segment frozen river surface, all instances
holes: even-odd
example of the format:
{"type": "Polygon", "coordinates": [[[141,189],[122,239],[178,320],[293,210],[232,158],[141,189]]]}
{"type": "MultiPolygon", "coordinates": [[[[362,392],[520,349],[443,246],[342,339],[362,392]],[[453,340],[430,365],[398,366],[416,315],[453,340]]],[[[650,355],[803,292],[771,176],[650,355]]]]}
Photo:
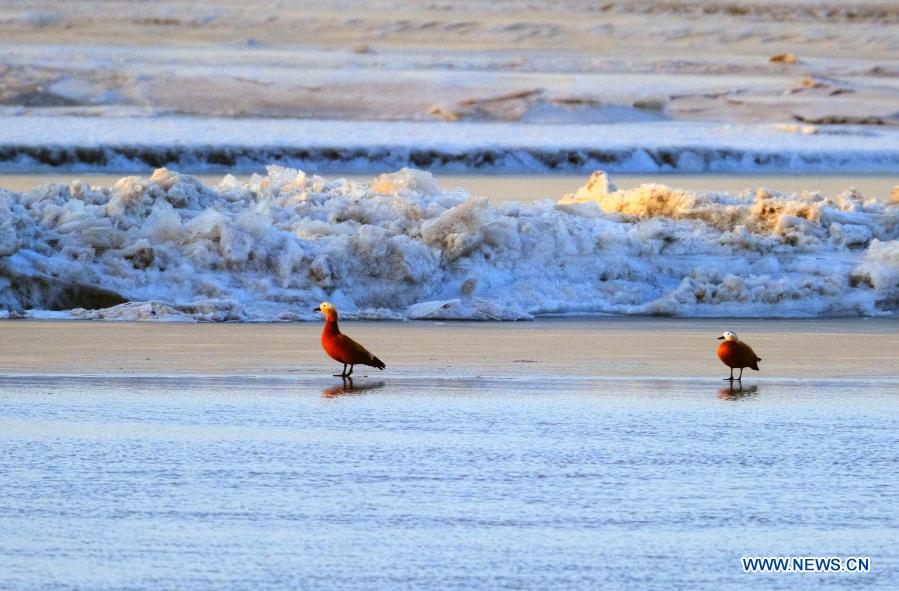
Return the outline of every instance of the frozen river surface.
{"type": "Polygon", "coordinates": [[[899,384],[895,379],[749,380],[742,392],[714,379],[469,378],[465,379],[396,377],[362,378],[347,392],[335,378],[5,376],[0,379],[0,588],[11,591],[46,589],[698,589],[899,588],[897,449],[899,436],[899,384]],[[741,556],[871,556],[871,573],[757,575],[742,572],[741,556]]]}

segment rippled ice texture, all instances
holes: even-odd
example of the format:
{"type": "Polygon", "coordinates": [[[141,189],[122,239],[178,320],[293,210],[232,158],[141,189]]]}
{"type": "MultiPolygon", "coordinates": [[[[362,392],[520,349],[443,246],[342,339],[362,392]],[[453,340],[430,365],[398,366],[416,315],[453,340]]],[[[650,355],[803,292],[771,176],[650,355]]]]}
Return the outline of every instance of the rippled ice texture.
{"type": "Polygon", "coordinates": [[[893,315],[899,307],[899,210],[895,194],[869,200],[852,191],[831,198],[814,192],[787,195],[767,190],[743,194],[690,192],[653,184],[618,191],[603,173],[596,173],[582,189],[555,202],[491,204],[462,190],[443,191],[429,173],[407,169],[378,177],[370,183],[326,179],[290,169],[270,166],[267,177],[256,175],[243,185],[229,175],[214,189],[196,178],[159,168],[150,178],[126,177],[107,190],[76,181],[69,185],[46,185],[27,193],[0,192],[0,307],[14,317],[32,310],[70,310],[76,318],[200,320],[307,320],[318,302],[331,299],[346,315],[367,318],[521,319],[543,314],[579,312],[697,316],[782,316],[893,315]]]}
{"type": "Polygon", "coordinates": [[[346,392],[331,381],[236,379],[109,379],[0,377],[0,588],[13,591],[37,589],[473,589],[696,589],[897,588],[899,581],[899,498],[895,489],[899,390],[894,382],[768,381],[734,392],[718,381],[427,380],[357,381],[357,390],[346,392]],[[746,555],[871,556],[872,574],[762,576],[741,573],[740,557],[746,555]]]}

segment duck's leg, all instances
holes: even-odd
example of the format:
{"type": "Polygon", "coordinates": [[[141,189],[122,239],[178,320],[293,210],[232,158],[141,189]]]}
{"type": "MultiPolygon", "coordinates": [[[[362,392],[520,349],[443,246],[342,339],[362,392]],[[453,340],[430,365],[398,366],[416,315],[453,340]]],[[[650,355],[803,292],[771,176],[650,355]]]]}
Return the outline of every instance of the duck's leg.
{"type": "Polygon", "coordinates": [[[347,364],[345,362],[343,365],[343,369],[341,374],[333,374],[333,377],[345,377],[349,374],[346,373],[347,364]]]}
{"type": "Polygon", "coordinates": [[[736,380],[741,382],[743,370],[744,368],[741,367],[740,369],[740,373],[738,378],[736,380]]]}
{"type": "Polygon", "coordinates": [[[730,371],[730,377],[728,378],[724,378],[724,381],[728,381],[733,382],[734,380],[733,373],[733,369],[731,366],[730,371]]]}
{"type": "Polygon", "coordinates": [[[350,365],[350,368],[349,373],[346,374],[346,377],[350,377],[352,375],[353,371],[354,365],[350,365]]]}

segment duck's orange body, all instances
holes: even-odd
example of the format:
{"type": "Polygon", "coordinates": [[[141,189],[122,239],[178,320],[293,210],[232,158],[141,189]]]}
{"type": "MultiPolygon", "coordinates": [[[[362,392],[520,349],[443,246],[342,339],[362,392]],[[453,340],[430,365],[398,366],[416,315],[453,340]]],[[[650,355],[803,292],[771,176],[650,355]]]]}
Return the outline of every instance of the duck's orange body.
{"type": "Polygon", "coordinates": [[[734,381],[733,372],[734,369],[739,369],[740,373],[737,381],[741,380],[744,368],[748,367],[759,372],[758,362],[762,360],[754,352],[750,346],[739,340],[735,332],[727,331],[718,339],[724,341],[717,347],[717,354],[720,360],[730,368],[730,376],[726,380],[734,381]]]}
{"type": "Polygon", "coordinates": [[[717,354],[720,360],[726,365],[732,369],[737,369],[750,368],[759,372],[758,361],[762,360],[753,351],[750,346],[740,341],[724,341],[717,347],[717,354]]]}
{"type": "Polygon", "coordinates": [[[321,337],[321,344],[326,353],[335,360],[344,364],[344,370],[341,377],[348,377],[352,374],[353,366],[357,364],[367,365],[382,370],[387,366],[365,348],[348,336],[341,333],[338,324],[338,315],[336,309],[331,304],[323,303],[317,310],[323,312],[327,319],[321,337]],[[347,365],[351,367],[348,374],[346,370],[347,365]]]}

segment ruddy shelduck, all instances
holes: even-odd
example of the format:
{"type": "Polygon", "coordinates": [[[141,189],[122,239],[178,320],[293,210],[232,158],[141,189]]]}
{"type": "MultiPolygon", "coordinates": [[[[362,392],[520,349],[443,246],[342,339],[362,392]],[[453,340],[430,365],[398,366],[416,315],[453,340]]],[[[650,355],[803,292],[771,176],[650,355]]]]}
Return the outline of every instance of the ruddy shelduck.
{"type": "Polygon", "coordinates": [[[363,346],[341,332],[338,326],[338,313],[336,308],[328,302],[323,302],[314,311],[322,312],[325,316],[326,321],[321,338],[321,343],[324,350],[330,357],[339,362],[344,364],[342,374],[335,374],[335,377],[349,378],[352,374],[354,365],[359,364],[371,366],[381,370],[385,369],[386,365],[363,346]],[[346,371],[349,365],[349,372],[346,371]]]}
{"type": "Polygon", "coordinates": [[[762,360],[754,352],[750,346],[739,340],[737,334],[731,331],[726,331],[717,339],[724,341],[717,347],[717,354],[720,360],[730,368],[730,377],[724,380],[734,381],[733,371],[736,367],[740,369],[740,374],[735,381],[741,381],[743,369],[747,367],[759,372],[758,362],[762,360]]]}

